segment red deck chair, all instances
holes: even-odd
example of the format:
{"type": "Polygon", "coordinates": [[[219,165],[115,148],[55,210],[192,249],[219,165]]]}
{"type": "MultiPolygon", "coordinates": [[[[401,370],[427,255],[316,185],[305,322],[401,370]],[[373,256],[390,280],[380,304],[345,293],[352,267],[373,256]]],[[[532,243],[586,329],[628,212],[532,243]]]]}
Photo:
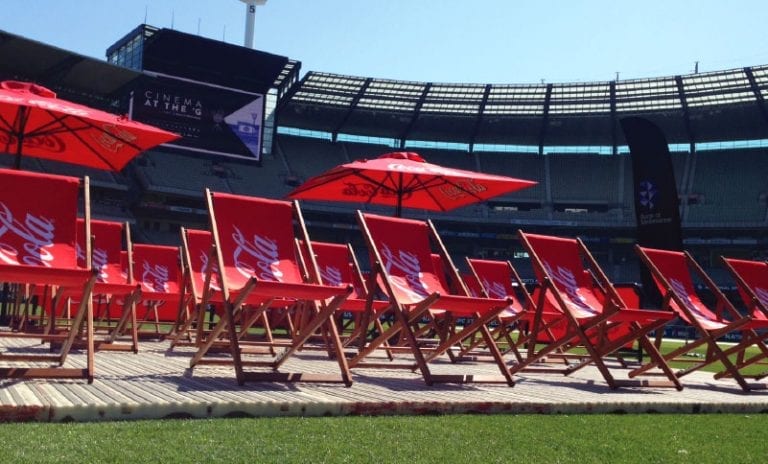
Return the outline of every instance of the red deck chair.
{"type": "MultiPolygon", "coordinates": [[[[171,348],[183,345],[196,345],[204,339],[205,327],[205,315],[209,304],[222,304],[221,288],[218,282],[218,270],[215,263],[215,254],[212,235],[209,231],[190,229],[181,227],[183,276],[184,293],[189,299],[189,304],[184,304],[178,310],[176,325],[172,339],[171,348]],[[194,341],[189,340],[191,332],[195,334],[194,341]],[[188,342],[181,341],[185,336],[188,342]],[[204,294],[206,287],[210,292],[204,294]],[[206,283],[207,278],[211,281],[206,283]]],[[[219,305],[216,309],[220,316],[222,310],[219,305]]]]}
{"type": "MultiPolygon", "coordinates": [[[[107,325],[103,327],[109,332],[107,337],[96,344],[96,350],[132,351],[138,353],[138,339],[136,331],[131,330],[131,344],[117,343],[118,328],[130,321],[133,328],[136,324],[135,304],[141,296],[141,290],[138,284],[132,282],[132,277],[124,271],[122,260],[122,246],[124,239],[130,250],[130,229],[127,223],[99,220],[91,220],[92,263],[98,277],[92,293],[95,307],[94,317],[107,325]],[[114,317],[117,324],[111,325],[114,317]]],[[[79,229],[83,233],[78,235],[78,263],[81,267],[85,266],[85,254],[80,250],[85,250],[85,222],[82,218],[77,220],[79,229]]]]}
{"type": "MultiPolygon", "coordinates": [[[[205,315],[209,306],[213,306],[216,315],[220,317],[224,314],[222,289],[219,280],[219,275],[212,233],[208,231],[183,228],[181,229],[184,276],[185,299],[178,312],[175,332],[172,338],[171,348],[186,345],[198,346],[204,341],[208,331],[205,330],[205,315]],[[189,339],[190,333],[194,333],[194,339],[187,342],[182,341],[182,337],[189,339]]],[[[268,341],[272,341],[268,320],[264,316],[263,321],[268,341]]],[[[241,324],[240,339],[244,336],[247,330],[246,325],[241,324]]],[[[256,298],[253,303],[259,305],[263,300],[256,298]]],[[[229,349],[229,342],[223,342],[222,345],[229,349]]],[[[274,349],[268,352],[274,353],[274,349]]]]}
{"type": "MultiPolygon", "coordinates": [[[[466,261],[470,271],[469,278],[477,283],[477,290],[480,295],[498,299],[510,297],[513,302],[499,314],[497,320],[498,326],[494,332],[494,336],[497,340],[504,339],[510,348],[509,349],[519,361],[523,360],[517,348],[520,344],[512,338],[511,333],[513,329],[528,330],[528,326],[533,318],[535,305],[522,280],[517,272],[509,261],[489,260],[466,257],[466,261]]],[[[562,319],[562,315],[554,312],[547,314],[547,319],[562,319]]],[[[524,341],[526,337],[520,336],[520,341],[524,341]]]]}
{"type": "MultiPolygon", "coordinates": [[[[559,371],[567,375],[587,365],[595,365],[610,388],[637,386],[670,387],[682,389],[682,385],[647,336],[649,332],[659,330],[675,317],[670,312],[633,309],[627,306],[581,240],[526,233],[519,231],[521,241],[531,256],[534,272],[540,285],[537,306],[537,314],[531,328],[533,339],[538,340],[538,333],[546,322],[543,315],[546,307],[554,307],[565,315],[568,324],[565,334],[537,351],[531,342],[525,361],[513,367],[513,372],[528,368],[533,364],[559,349],[570,352],[572,348],[582,347],[588,352],[581,362],[566,367],[559,371]],[[616,379],[603,358],[612,355],[631,341],[638,341],[669,381],[651,381],[643,379],[616,379]]],[[[631,370],[628,376],[633,377],[639,373],[631,370]]]]}
{"type": "Polygon", "coordinates": [[[693,258],[686,252],[655,249],[636,246],[636,250],[644,264],[648,267],[663,298],[663,309],[669,310],[695,329],[698,334],[697,338],[664,355],[665,361],[680,360],[682,356],[703,345],[708,349],[703,359],[682,358],[682,360],[691,363],[691,367],[676,372],[676,377],[681,377],[718,361],[722,363],[724,370],[716,375],[716,378],[733,377],[743,390],[765,389],[768,385],[747,382],[740,370],[728,357],[733,354],[742,359],[741,353],[750,346],[756,346],[762,353],[761,359],[768,356],[768,349],[755,331],[768,328],[768,321],[740,315],[730,302],[693,258]],[[707,286],[717,300],[713,312],[698,296],[693,281],[693,275],[697,275],[707,286]],[[742,332],[742,341],[724,349],[717,344],[717,339],[737,330],[742,332]]]}
{"type": "MultiPolygon", "coordinates": [[[[351,313],[355,329],[342,341],[346,347],[357,340],[364,344],[371,323],[379,334],[384,330],[380,320],[381,314],[391,307],[388,301],[373,299],[372,306],[373,310],[372,314],[367,313],[367,306],[368,292],[366,283],[360,271],[358,262],[350,245],[313,241],[312,246],[316,259],[320,276],[324,284],[339,286],[352,286],[353,292],[341,305],[340,310],[351,313]]],[[[383,348],[388,349],[390,345],[386,344],[383,348]]]]}
{"type": "MultiPolygon", "coordinates": [[[[768,264],[764,261],[753,261],[721,257],[725,265],[736,281],[739,294],[753,320],[758,321],[768,321],[768,264]]],[[[739,369],[763,360],[765,357],[760,354],[756,355],[751,358],[745,359],[743,351],[737,359],[736,365],[739,369]]],[[[764,373],[754,376],[758,378],[765,378],[768,373],[764,373]]]]}
{"type": "Polygon", "coordinates": [[[403,367],[420,370],[425,382],[429,385],[436,383],[454,383],[487,382],[514,384],[501,353],[486,325],[511,303],[510,299],[495,299],[470,297],[431,222],[386,217],[358,212],[358,220],[366,240],[373,265],[370,282],[379,281],[393,306],[395,321],[385,332],[365,346],[350,362],[351,367],[403,367]],[[480,331],[484,341],[501,372],[502,376],[438,375],[431,372],[429,362],[480,331]],[[442,312],[442,327],[448,326],[453,319],[464,318],[473,320],[461,329],[450,333],[442,332],[440,343],[423,346],[417,339],[411,326],[431,311],[442,312]],[[400,334],[415,359],[415,364],[389,363],[364,363],[365,358],[394,336],[400,334]],[[450,277],[462,291],[463,295],[452,295],[441,282],[440,270],[433,268],[432,242],[436,247],[450,277]]]}
{"type": "MultiPolygon", "coordinates": [[[[139,329],[139,336],[143,338],[164,338],[172,333],[174,325],[178,317],[179,308],[183,305],[182,274],[180,259],[180,252],[178,247],[170,246],[143,244],[132,244],[132,275],[141,288],[141,295],[140,304],[137,310],[137,325],[139,329]],[[153,327],[155,330],[147,330],[146,326],[153,327]]],[[[120,332],[124,330],[124,324],[120,332]]]]}
{"type": "MultiPolygon", "coordinates": [[[[0,361],[26,364],[22,366],[0,368],[0,378],[86,378],[90,384],[93,380],[94,368],[93,314],[90,296],[97,277],[90,267],[90,244],[86,242],[87,263],[84,268],[78,266],[76,247],[78,229],[77,225],[78,193],[81,181],[76,178],[2,169],[0,175],[0,281],[15,285],[19,296],[28,285],[51,286],[54,304],[62,304],[64,293],[76,288],[80,302],[66,334],[50,334],[46,337],[36,334],[0,332],[0,336],[24,336],[63,341],[59,354],[11,354],[4,352],[0,354],[0,361]],[[87,367],[83,369],[56,367],[30,367],[29,362],[53,362],[62,367],[76,339],[81,333],[86,345],[87,367]]],[[[86,232],[90,232],[89,184],[87,176],[83,182],[86,232]]],[[[52,321],[56,313],[55,305],[50,311],[52,321]]]]}
{"type": "Polygon", "coordinates": [[[333,317],[340,305],[352,291],[352,287],[338,287],[321,284],[314,256],[298,202],[288,202],[205,191],[214,240],[225,311],[219,322],[190,362],[191,367],[205,363],[221,364],[222,360],[203,359],[219,336],[226,334],[230,343],[233,367],[239,384],[249,381],[274,381],[283,382],[304,381],[341,382],[351,387],[352,379],[333,317]],[[313,313],[313,317],[301,329],[293,334],[290,345],[279,357],[265,361],[244,360],[235,324],[246,303],[252,304],[257,299],[263,301],[257,310],[268,310],[276,300],[292,299],[298,305],[303,305],[313,313]],[[320,329],[328,341],[327,350],[338,362],[341,375],[305,373],[284,373],[277,370],[306,343],[320,329]],[[307,275],[302,274],[295,238],[303,240],[309,248],[306,265],[307,275]],[[273,372],[244,371],[246,365],[271,367],[273,372]],[[294,218],[298,225],[298,238],[294,232],[294,218]]]}

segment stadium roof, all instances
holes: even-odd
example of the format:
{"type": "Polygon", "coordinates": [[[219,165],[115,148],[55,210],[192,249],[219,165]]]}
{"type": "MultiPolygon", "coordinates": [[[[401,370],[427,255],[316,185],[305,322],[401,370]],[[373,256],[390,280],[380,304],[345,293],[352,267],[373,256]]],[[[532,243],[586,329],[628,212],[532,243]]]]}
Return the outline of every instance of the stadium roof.
{"type": "Polygon", "coordinates": [[[620,118],[631,115],[641,115],[653,120],[663,128],[671,144],[742,139],[768,139],[768,112],[764,101],[768,93],[768,65],[714,72],[641,79],[579,83],[505,84],[455,84],[390,80],[314,72],[308,72],[280,104],[279,125],[311,130],[399,139],[454,142],[474,144],[565,145],[624,145],[618,122],[620,118]]]}
{"type": "Polygon", "coordinates": [[[104,109],[114,105],[116,100],[127,93],[126,89],[140,76],[139,72],[110,64],[105,61],[88,57],[9,33],[0,30],[0,80],[29,80],[54,89],[64,98],[72,99],[81,103],[104,109]]]}

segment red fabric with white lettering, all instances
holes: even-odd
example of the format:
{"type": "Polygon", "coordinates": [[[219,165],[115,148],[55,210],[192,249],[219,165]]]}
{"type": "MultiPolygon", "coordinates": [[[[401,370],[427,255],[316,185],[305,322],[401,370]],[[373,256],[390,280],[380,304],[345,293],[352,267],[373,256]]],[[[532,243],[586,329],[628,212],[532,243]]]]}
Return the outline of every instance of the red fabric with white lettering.
{"type": "Polygon", "coordinates": [[[364,214],[366,224],[375,243],[383,265],[390,277],[396,300],[404,304],[416,304],[432,293],[437,292],[447,295],[449,293],[435,273],[431,253],[428,228],[426,222],[406,219],[386,217],[364,214]]]}
{"type": "Polygon", "coordinates": [[[364,214],[363,218],[376,248],[382,259],[382,264],[389,274],[394,294],[389,296],[401,304],[408,305],[419,303],[426,297],[434,293],[440,293],[440,298],[430,310],[434,314],[441,311],[448,311],[458,317],[471,317],[478,313],[496,312],[510,303],[507,299],[478,298],[470,296],[454,295],[443,285],[434,268],[430,245],[430,232],[427,223],[421,221],[364,214]]]}
{"type": "MultiPolygon", "coordinates": [[[[725,323],[718,321],[718,317],[700,300],[696,292],[684,252],[646,248],[640,248],[662,275],[672,288],[673,292],[685,302],[688,310],[705,329],[714,330],[724,327],[725,323]]],[[[681,309],[675,301],[671,299],[670,307],[684,321],[692,323],[687,313],[681,309]]],[[[654,279],[662,296],[667,292],[665,286],[654,275],[654,279]]]]}
{"type": "Polygon", "coordinates": [[[512,286],[513,276],[508,263],[503,261],[499,261],[475,259],[468,259],[469,263],[479,279],[479,283],[490,298],[497,298],[499,299],[508,297],[513,298],[513,304],[507,309],[517,313],[524,311],[516,295],[515,289],[512,286]]]}
{"type": "MultiPolygon", "coordinates": [[[[98,270],[98,283],[111,284],[128,284],[127,276],[121,264],[121,259],[123,228],[123,224],[119,222],[98,220],[91,220],[91,234],[94,238],[92,254],[92,266],[98,270]]],[[[86,250],[84,241],[85,229],[84,219],[80,218],[78,222],[78,250],[86,250]]],[[[85,257],[83,252],[78,252],[78,263],[81,267],[85,267],[85,257]]]]}
{"type": "Polygon", "coordinates": [[[143,294],[147,296],[179,295],[181,287],[181,278],[179,264],[179,252],[177,247],[145,244],[133,244],[134,277],[141,286],[143,294]]]}
{"type": "Polygon", "coordinates": [[[0,279],[7,282],[56,283],[53,270],[78,270],[76,247],[79,178],[0,169],[0,263],[1,269],[0,279]],[[40,270],[47,270],[47,275],[41,274],[40,270]]]}
{"type": "Polygon", "coordinates": [[[202,294],[205,284],[205,275],[209,266],[213,266],[211,270],[211,289],[217,292],[221,290],[218,280],[218,267],[214,260],[209,262],[210,253],[213,243],[212,232],[201,230],[185,229],[186,241],[188,247],[187,251],[191,265],[190,273],[195,285],[195,290],[200,293],[196,298],[202,298],[202,294]]]}
{"type": "Polygon", "coordinates": [[[283,201],[218,193],[213,193],[213,206],[226,279],[230,288],[241,289],[252,276],[262,281],[271,281],[287,283],[303,283],[302,275],[298,266],[295,251],[293,221],[293,212],[291,203],[283,201]]]}
{"type": "MultiPolygon", "coordinates": [[[[539,282],[543,282],[545,277],[549,278],[556,287],[568,305],[568,310],[577,318],[592,317],[601,313],[603,305],[598,297],[594,294],[592,278],[584,268],[577,241],[572,239],[532,234],[525,234],[532,252],[542,263],[544,270],[534,266],[534,271],[539,282]]],[[[560,307],[552,298],[549,303],[555,307],[560,307]]]]}
{"type": "MultiPolygon", "coordinates": [[[[354,285],[356,279],[353,278],[348,247],[344,245],[340,244],[312,241],[312,247],[321,277],[322,283],[326,285],[339,286],[354,285]]],[[[355,292],[360,294],[357,287],[355,292]]]]}
{"type": "MultiPolygon", "coordinates": [[[[759,303],[764,309],[768,309],[768,263],[761,261],[756,261],[724,258],[731,267],[751,290],[753,294],[757,297],[759,303]]],[[[744,303],[747,307],[752,309],[751,316],[757,320],[768,320],[768,316],[762,311],[754,306],[752,299],[740,284],[738,288],[739,293],[744,303]]]]}
{"type": "Polygon", "coordinates": [[[135,280],[140,284],[142,292],[142,299],[146,301],[165,301],[158,309],[160,321],[175,321],[178,309],[177,304],[181,296],[181,277],[178,247],[141,244],[133,244],[133,255],[134,265],[133,272],[135,280]]]}
{"type": "Polygon", "coordinates": [[[481,297],[483,294],[483,289],[480,283],[476,277],[472,274],[469,273],[465,273],[460,275],[468,289],[470,296],[477,297],[481,297]]]}

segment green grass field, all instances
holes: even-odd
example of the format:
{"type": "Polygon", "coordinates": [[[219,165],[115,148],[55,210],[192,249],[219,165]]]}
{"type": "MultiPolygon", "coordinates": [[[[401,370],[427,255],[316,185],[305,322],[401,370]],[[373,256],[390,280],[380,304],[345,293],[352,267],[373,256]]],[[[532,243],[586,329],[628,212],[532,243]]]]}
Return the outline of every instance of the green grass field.
{"type": "Polygon", "coordinates": [[[768,442],[765,438],[768,415],[582,415],[578,416],[453,415],[428,417],[418,416],[322,418],[283,418],[153,421],[76,424],[0,424],[0,444],[5,462],[63,463],[104,462],[126,463],[223,462],[276,463],[541,463],[666,462],[687,463],[726,462],[730,464],[763,462],[768,456],[768,442]]]}

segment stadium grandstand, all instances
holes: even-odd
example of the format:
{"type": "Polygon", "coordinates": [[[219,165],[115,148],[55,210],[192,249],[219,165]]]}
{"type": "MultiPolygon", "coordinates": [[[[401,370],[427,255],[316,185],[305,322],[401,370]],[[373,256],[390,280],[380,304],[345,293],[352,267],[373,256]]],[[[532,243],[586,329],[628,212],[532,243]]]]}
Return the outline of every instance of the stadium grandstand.
{"type": "MultiPolygon", "coordinates": [[[[662,128],[669,142],[678,189],[685,247],[725,286],[731,285],[716,261],[716,256],[765,257],[768,227],[768,65],[694,74],[597,82],[521,84],[445,83],[402,81],[309,71],[302,75],[300,61],[143,24],[108,49],[106,62],[0,31],[0,78],[35,81],[71,100],[115,112],[136,110],[132,96],[160,83],[169,89],[168,78],[190,71],[215,88],[265,96],[259,151],[248,156],[225,148],[177,145],[160,147],[138,157],[118,174],[29,159],[25,160],[24,169],[92,176],[95,217],[132,221],[137,241],[170,244],[179,243],[179,226],[205,227],[207,222],[202,192],[205,187],[224,192],[281,198],[306,179],[341,163],[399,150],[416,151],[432,163],[535,180],[538,186],[444,214],[405,209],[405,216],[434,219],[452,253],[485,257],[526,258],[514,235],[517,229],[583,237],[615,281],[637,281],[637,261],[633,252],[635,221],[631,162],[619,121],[626,116],[642,116],[662,128]],[[173,56],[180,43],[197,56],[173,56]]],[[[385,213],[387,208],[357,204],[306,202],[303,207],[315,238],[342,240],[363,246],[352,214],[356,208],[385,213]]],[[[521,272],[531,278],[526,259],[519,259],[521,272]]],[[[1,157],[0,161],[9,166],[12,157],[1,157]]]]}

